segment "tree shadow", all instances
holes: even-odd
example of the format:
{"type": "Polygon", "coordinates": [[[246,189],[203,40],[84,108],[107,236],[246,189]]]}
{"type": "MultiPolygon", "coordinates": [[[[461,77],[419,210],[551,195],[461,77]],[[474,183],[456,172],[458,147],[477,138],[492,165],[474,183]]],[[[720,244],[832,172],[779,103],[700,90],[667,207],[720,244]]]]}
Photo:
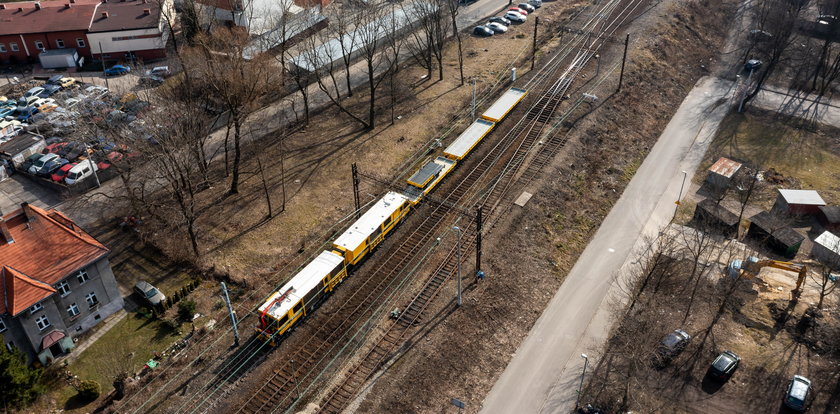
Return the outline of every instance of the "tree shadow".
{"type": "Polygon", "coordinates": [[[87,398],[83,398],[80,394],[76,394],[71,397],[65,402],[64,407],[65,410],[73,410],[81,408],[87,406],[94,401],[87,398]]]}

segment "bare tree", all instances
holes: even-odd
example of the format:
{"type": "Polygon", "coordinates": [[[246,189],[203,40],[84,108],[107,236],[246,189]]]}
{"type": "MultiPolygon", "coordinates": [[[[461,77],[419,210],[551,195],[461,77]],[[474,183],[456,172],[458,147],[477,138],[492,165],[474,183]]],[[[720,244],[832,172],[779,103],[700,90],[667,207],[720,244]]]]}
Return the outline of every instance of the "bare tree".
{"type": "Polygon", "coordinates": [[[458,47],[458,58],[460,78],[460,85],[462,86],[465,84],[464,63],[462,45],[462,41],[457,24],[457,17],[459,9],[460,0],[443,0],[449,13],[453,35],[456,39],[458,47]]]}

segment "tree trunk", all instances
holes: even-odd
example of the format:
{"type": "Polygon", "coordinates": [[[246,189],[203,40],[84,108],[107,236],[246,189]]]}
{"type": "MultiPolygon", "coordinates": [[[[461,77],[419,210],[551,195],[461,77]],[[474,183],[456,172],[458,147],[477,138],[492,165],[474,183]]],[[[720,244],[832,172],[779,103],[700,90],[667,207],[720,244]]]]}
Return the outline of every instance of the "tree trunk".
{"type": "Polygon", "coordinates": [[[374,129],[375,125],[375,96],[376,88],[375,77],[372,59],[372,56],[368,61],[367,65],[368,67],[369,87],[370,91],[369,104],[369,112],[367,129],[374,129]]]}
{"type": "Polygon", "coordinates": [[[191,244],[192,249],[196,257],[200,257],[200,253],[197,241],[197,235],[195,229],[195,218],[191,219],[187,219],[188,223],[187,229],[191,244]]]}
{"type": "Polygon", "coordinates": [[[235,114],[234,119],[234,159],[232,167],[232,176],[229,194],[238,194],[239,175],[241,156],[241,149],[240,145],[241,133],[241,128],[239,116],[235,114]]]}
{"type": "Polygon", "coordinates": [[[224,142],[224,153],[225,173],[225,177],[229,177],[229,138],[231,127],[231,123],[229,119],[226,128],[226,132],[224,142]]]}

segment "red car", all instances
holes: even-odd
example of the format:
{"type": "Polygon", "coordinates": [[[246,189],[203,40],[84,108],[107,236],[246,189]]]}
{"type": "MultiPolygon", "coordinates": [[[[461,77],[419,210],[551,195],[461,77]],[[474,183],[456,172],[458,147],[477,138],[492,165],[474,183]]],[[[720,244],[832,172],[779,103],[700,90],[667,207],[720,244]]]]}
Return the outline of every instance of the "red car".
{"type": "Polygon", "coordinates": [[[523,16],[527,16],[528,14],[529,13],[525,10],[518,7],[512,7],[507,10],[509,11],[514,11],[519,13],[523,15],[523,16]]]}
{"type": "Polygon", "coordinates": [[[77,163],[68,163],[63,166],[59,169],[52,173],[51,176],[52,181],[56,182],[61,183],[68,172],[71,168],[77,165],[77,163]]]}
{"type": "Polygon", "coordinates": [[[58,153],[62,149],[69,143],[65,142],[58,142],[46,146],[42,151],[43,154],[58,153]]]}

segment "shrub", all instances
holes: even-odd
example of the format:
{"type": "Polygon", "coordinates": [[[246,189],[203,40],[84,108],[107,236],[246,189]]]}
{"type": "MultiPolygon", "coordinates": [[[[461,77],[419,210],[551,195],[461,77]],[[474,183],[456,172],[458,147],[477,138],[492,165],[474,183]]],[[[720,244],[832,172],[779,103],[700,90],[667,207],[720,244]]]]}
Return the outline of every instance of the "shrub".
{"type": "Polygon", "coordinates": [[[93,380],[83,380],[80,385],[78,389],[78,395],[82,398],[89,401],[96,400],[94,399],[98,398],[101,392],[101,388],[99,383],[93,380]]]}
{"type": "Polygon", "coordinates": [[[188,321],[192,320],[192,318],[196,311],[196,303],[191,300],[187,300],[179,303],[178,306],[178,315],[180,319],[184,321],[188,321]]]}

